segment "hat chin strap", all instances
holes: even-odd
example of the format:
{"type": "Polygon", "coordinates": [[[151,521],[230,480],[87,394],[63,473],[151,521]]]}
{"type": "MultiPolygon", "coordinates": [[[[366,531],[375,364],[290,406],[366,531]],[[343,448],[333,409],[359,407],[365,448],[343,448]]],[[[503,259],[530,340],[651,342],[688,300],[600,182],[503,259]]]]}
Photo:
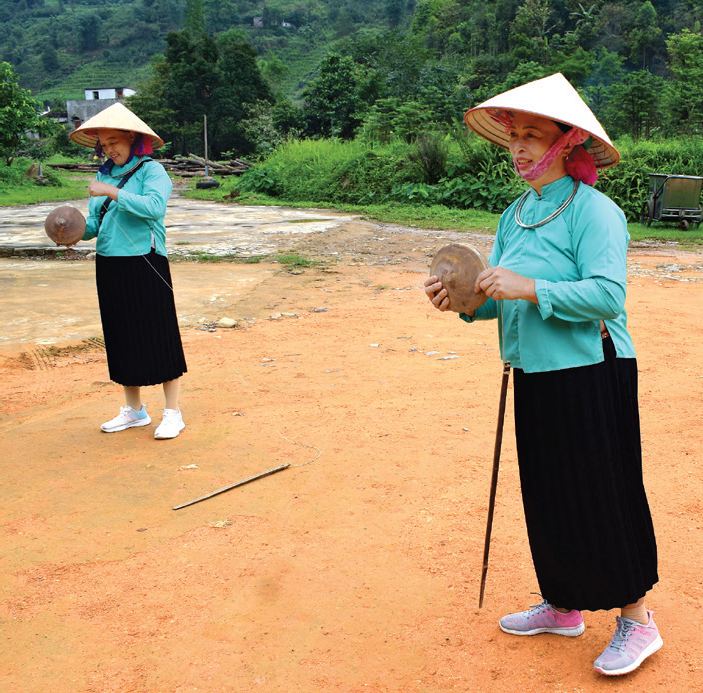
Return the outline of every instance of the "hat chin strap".
{"type": "Polygon", "coordinates": [[[525,171],[520,171],[514,160],[513,164],[516,172],[525,180],[532,181],[541,177],[561,154],[568,145],[573,144],[574,148],[567,159],[566,164],[566,170],[575,180],[579,180],[591,185],[597,180],[597,172],[592,157],[586,153],[585,149],[579,146],[591,136],[586,132],[577,128],[572,128],[556,141],[538,162],[525,171]],[[587,165],[590,160],[590,167],[587,165]]]}

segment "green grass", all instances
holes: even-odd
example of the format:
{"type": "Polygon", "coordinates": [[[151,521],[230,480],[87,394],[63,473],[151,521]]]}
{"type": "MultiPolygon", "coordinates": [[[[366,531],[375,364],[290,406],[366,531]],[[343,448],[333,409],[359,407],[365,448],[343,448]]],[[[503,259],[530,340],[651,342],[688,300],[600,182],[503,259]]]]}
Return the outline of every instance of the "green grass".
{"type": "Polygon", "coordinates": [[[88,182],[60,172],[58,176],[61,182],[61,186],[42,186],[29,181],[14,185],[10,184],[0,186],[0,206],[12,206],[32,204],[54,201],[85,199],[88,195],[87,190],[88,182]]]}
{"type": "Polygon", "coordinates": [[[664,222],[654,222],[651,227],[647,227],[639,223],[628,223],[628,229],[632,241],[669,241],[676,242],[685,248],[697,249],[700,250],[703,246],[703,227],[699,228],[691,228],[687,231],[682,231],[677,224],[668,224],[664,222]]]}
{"type": "Polygon", "coordinates": [[[296,253],[289,254],[279,255],[277,258],[278,262],[287,266],[296,268],[301,267],[311,267],[320,264],[319,261],[312,260],[296,253]]]}
{"type": "MultiPolygon", "coordinates": [[[[260,193],[242,193],[234,201],[222,199],[229,191],[226,187],[216,189],[196,190],[191,188],[183,193],[185,197],[247,205],[278,206],[312,209],[332,209],[383,222],[412,227],[440,230],[451,230],[491,234],[495,233],[500,215],[474,208],[463,209],[438,205],[407,204],[394,202],[379,204],[335,204],[313,200],[295,201],[268,196],[260,193]]],[[[8,184],[3,180],[0,189],[0,206],[20,205],[86,198],[89,173],[55,172],[61,183],[61,187],[36,185],[29,181],[18,182],[19,177],[8,184]]],[[[634,222],[627,224],[632,241],[667,241],[679,243],[684,248],[701,249],[703,245],[703,227],[681,231],[676,223],[654,222],[650,228],[634,222]]],[[[204,254],[196,259],[202,262],[221,262],[224,258],[204,254]]],[[[295,259],[288,261],[279,257],[277,261],[296,267],[295,259]]],[[[262,258],[257,256],[244,260],[249,263],[259,262],[262,258]]]]}

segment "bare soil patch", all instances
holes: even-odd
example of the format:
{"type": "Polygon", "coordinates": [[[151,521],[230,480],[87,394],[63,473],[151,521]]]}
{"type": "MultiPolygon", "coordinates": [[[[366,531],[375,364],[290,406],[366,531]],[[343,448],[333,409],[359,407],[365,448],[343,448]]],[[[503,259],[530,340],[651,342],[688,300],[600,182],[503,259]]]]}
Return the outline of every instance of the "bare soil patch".
{"type": "MultiPolygon", "coordinates": [[[[70,275],[46,273],[47,297],[27,288],[23,305],[7,284],[0,302],[14,335],[0,355],[0,638],[0,690],[17,692],[378,692],[513,691],[703,690],[701,546],[703,542],[703,323],[703,256],[660,247],[631,251],[628,310],[639,361],[645,476],[660,549],[660,582],[648,597],[666,645],[630,677],[610,680],[593,673],[592,664],[612,635],[615,613],[588,613],[586,634],[573,640],[549,635],[522,639],[505,635],[496,626],[500,615],[539,602],[522,513],[509,401],[485,607],[477,609],[483,543],[501,370],[494,324],[469,325],[431,309],[421,289],[432,253],[459,234],[423,233],[359,221],[352,226],[293,240],[285,247],[325,261],[294,274],[279,265],[173,264],[173,271],[189,369],[183,385],[184,432],[173,441],[154,441],[153,426],[107,435],[98,428],[121,404],[120,388],[109,381],[100,344],[91,265],[70,275]],[[21,340],[20,310],[44,314],[43,334],[61,334],[72,315],[71,340],[42,346],[29,323],[21,340]],[[288,469],[176,512],[172,506],[287,462],[288,469]],[[224,314],[251,319],[238,329],[201,329],[224,314]]],[[[155,425],[160,420],[161,394],[156,387],[145,392],[155,425]]]]}

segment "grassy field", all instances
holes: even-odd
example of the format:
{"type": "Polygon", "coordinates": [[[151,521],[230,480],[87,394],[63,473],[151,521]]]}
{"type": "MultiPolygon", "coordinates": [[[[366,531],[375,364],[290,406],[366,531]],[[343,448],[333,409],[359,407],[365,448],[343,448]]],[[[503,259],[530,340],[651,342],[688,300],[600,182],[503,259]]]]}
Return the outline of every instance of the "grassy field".
{"type": "Polygon", "coordinates": [[[84,180],[68,179],[62,180],[62,187],[33,185],[13,186],[1,186],[0,191],[0,206],[13,206],[33,204],[54,201],[60,201],[86,198],[88,183],[84,180]]]}

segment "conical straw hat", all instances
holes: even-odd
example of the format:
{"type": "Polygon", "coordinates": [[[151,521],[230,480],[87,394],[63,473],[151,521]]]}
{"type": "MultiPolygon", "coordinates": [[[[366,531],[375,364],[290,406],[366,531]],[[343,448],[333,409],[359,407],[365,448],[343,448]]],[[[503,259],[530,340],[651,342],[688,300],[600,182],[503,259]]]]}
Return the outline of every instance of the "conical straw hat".
{"type": "Polygon", "coordinates": [[[94,149],[98,141],[97,129],[113,129],[129,131],[142,134],[150,137],[154,149],[162,148],[164,141],[138,117],[122,104],[118,102],[107,108],[91,118],[70,134],[69,138],[76,143],[94,149]]]}
{"type": "Polygon", "coordinates": [[[525,112],[558,121],[586,131],[592,136],[593,140],[587,151],[593,158],[597,168],[605,168],[613,166],[618,163],[620,156],[595,116],[573,87],[560,72],[548,77],[528,83],[498,95],[467,111],[464,118],[469,128],[492,143],[507,149],[509,145],[509,136],[505,131],[505,126],[491,117],[490,111],[494,109],[525,112]]]}

